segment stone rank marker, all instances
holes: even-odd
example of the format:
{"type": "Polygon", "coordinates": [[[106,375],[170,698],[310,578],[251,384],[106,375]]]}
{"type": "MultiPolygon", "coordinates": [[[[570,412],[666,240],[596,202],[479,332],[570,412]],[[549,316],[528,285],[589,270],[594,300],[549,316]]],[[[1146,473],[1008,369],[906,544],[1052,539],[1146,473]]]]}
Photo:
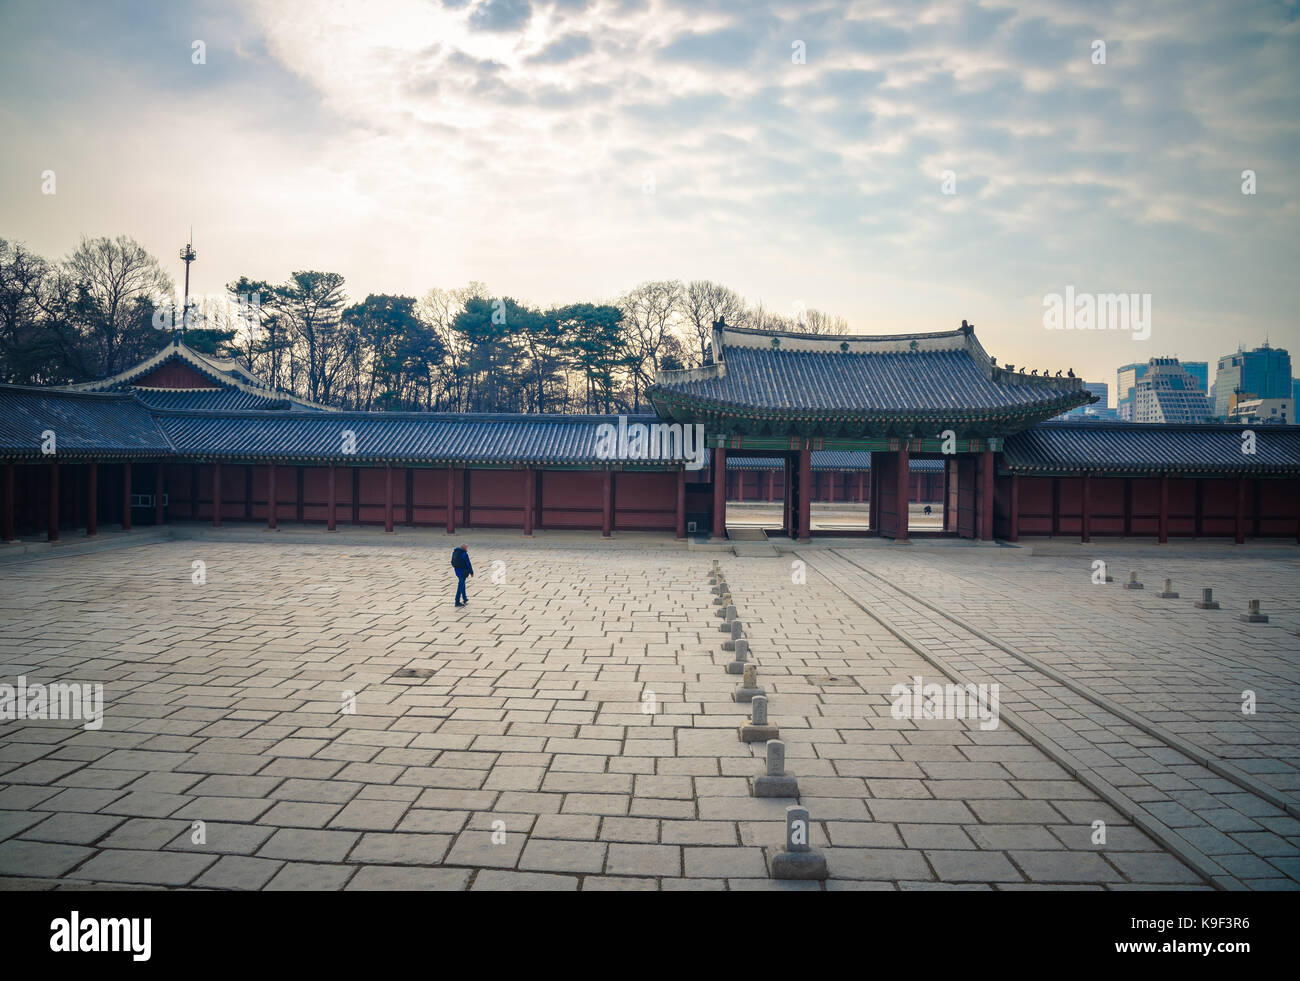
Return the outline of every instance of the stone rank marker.
{"type": "Polygon", "coordinates": [[[1238,619],[1243,622],[1254,623],[1266,623],[1270,620],[1268,616],[1260,612],[1260,601],[1257,599],[1253,599],[1248,602],[1248,611],[1238,615],[1238,619]]]}
{"type": "Polygon", "coordinates": [[[778,853],[772,858],[771,873],[773,878],[791,880],[825,880],[828,875],[826,860],[822,853],[811,848],[810,843],[811,826],[808,809],[795,805],[786,808],[786,829],[785,850],[778,853]]]}
{"type": "Polygon", "coordinates": [[[751,701],[751,717],[749,721],[740,725],[739,734],[741,741],[747,743],[771,740],[779,738],[779,728],[768,723],[768,704],[766,696],[760,695],[754,697],[751,701]]]}
{"type": "Polygon", "coordinates": [[[1213,590],[1205,587],[1202,591],[1202,598],[1194,603],[1194,607],[1198,609],[1211,610],[1216,610],[1220,608],[1220,604],[1213,599],[1213,590]]]}
{"type": "Polygon", "coordinates": [[[766,773],[755,777],[753,787],[753,796],[764,798],[797,798],[799,794],[797,781],[794,775],[785,771],[785,743],[778,739],[772,739],[766,743],[766,773]]]}
{"type": "MultiPolygon", "coordinates": [[[[748,668],[753,668],[752,664],[747,663],[749,648],[749,642],[741,637],[732,642],[736,658],[726,666],[726,672],[730,674],[745,674],[748,668]]],[[[750,687],[746,683],[745,687],[750,687]]],[[[764,693],[759,690],[759,694],[764,693]]]]}
{"type": "Polygon", "coordinates": [[[743,679],[741,684],[733,693],[733,700],[737,702],[751,702],[755,696],[765,696],[765,690],[757,686],[755,665],[751,663],[745,663],[744,652],[738,652],[738,660],[728,665],[727,669],[728,673],[735,673],[733,666],[739,664],[743,673],[743,679]]]}
{"type": "Polygon", "coordinates": [[[722,642],[722,650],[732,651],[737,650],[737,646],[744,636],[744,626],[742,621],[738,620],[733,620],[730,624],[729,628],[724,626],[723,630],[730,629],[731,639],[722,642]]]}
{"type": "Polygon", "coordinates": [[[1138,581],[1136,571],[1131,571],[1127,582],[1123,584],[1124,588],[1133,590],[1140,589],[1144,589],[1144,584],[1138,581]]]}
{"type": "Polygon", "coordinates": [[[731,624],[737,620],[738,614],[735,605],[728,605],[721,610],[718,615],[724,619],[719,629],[723,632],[731,632],[731,624]]]}
{"type": "Polygon", "coordinates": [[[1167,599],[1178,599],[1180,594],[1172,589],[1172,579],[1164,579],[1162,590],[1156,594],[1158,598],[1167,599]]]}

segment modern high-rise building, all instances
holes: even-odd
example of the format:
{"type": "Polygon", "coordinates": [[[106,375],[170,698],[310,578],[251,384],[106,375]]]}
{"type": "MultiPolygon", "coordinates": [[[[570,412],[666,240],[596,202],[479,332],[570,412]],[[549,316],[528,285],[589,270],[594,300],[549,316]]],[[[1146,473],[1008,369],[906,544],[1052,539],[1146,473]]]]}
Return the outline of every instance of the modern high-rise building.
{"type": "Polygon", "coordinates": [[[1205,361],[1182,361],[1181,364],[1200,384],[1201,391],[1208,394],[1210,385],[1209,372],[1209,363],[1205,361]]]}
{"type": "Polygon", "coordinates": [[[1134,394],[1137,382],[1147,370],[1147,363],[1134,363],[1119,367],[1117,374],[1117,411],[1120,418],[1126,421],[1134,421],[1133,405],[1134,394]]]}
{"type": "Polygon", "coordinates": [[[1216,389],[1213,415],[1219,418],[1227,418],[1236,401],[1249,398],[1269,399],[1294,397],[1291,369],[1291,358],[1286,349],[1271,347],[1266,343],[1252,351],[1239,350],[1218,360],[1216,379],[1216,389]]]}
{"type": "Polygon", "coordinates": [[[1209,398],[1196,380],[1176,358],[1152,358],[1135,388],[1132,403],[1132,421],[1147,423],[1203,423],[1210,414],[1209,398]]]}
{"type": "Polygon", "coordinates": [[[1099,398],[1095,404],[1075,408],[1063,414],[1062,418],[1076,419],[1103,418],[1108,418],[1112,419],[1116,417],[1115,410],[1108,408],[1109,384],[1104,382],[1090,382],[1084,381],[1083,388],[1099,398]]]}

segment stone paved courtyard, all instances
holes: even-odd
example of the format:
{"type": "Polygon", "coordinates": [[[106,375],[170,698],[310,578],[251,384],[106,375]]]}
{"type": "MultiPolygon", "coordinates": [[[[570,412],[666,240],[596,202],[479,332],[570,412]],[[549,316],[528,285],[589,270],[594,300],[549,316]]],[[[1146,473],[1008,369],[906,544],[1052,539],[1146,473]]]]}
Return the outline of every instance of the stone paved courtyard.
{"type": "Polygon", "coordinates": [[[1300,824],[1292,814],[1172,751],[1157,735],[1120,720],[918,604],[909,594],[958,615],[999,641],[1239,769],[1291,803],[1300,795],[1300,563],[1292,549],[1202,553],[1119,547],[1034,556],[1027,549],[815,546],[772,560],[653,542],[541,541],[468,533],[477,572],[466,609],[451,606],[445,536],[416,536],[381,546],[288,537],[264,543],[197,538],[0,564],[0,680],[103,682],[104,726],[88,731],[76,721],[0,721],[0,884],[8,888],[147,886],[235,889],[840,889],[1211,888],[1207,871],[1144,831],[1052,755],[1061,746],[1234,881],[1249,888],[1293,888],[1300,877],[1300,824]],[[705,576],[715,556],[726,571],[814,830],[831,870],[827,883],[781,883],[768,876],[789,800],[753,798],[749,779],[762,771],[762,743],[742,744],[735,731],[749,709],[735,701],[705,576]],[[1007,723],[891,717],[890,688],[917,675],[944,682],[935,665],[885,624],[950,665],[1003,685],[1003,702],[1043,743],[1007,723]],[[1089,583],[1092,558],[1109,557],[1117,581],[1142,568],[1145,592],[1089,583]],[[1192,611],[1193,591],[1214,585],[1225,610],[1192,611]],[[1271,624],[1239,624],[1246,597],[1261,598],[1271,624]],[[1184,592],[1179,602],[1153,596],[1166,575],[1184,592]],[[1258,714],[1241,715],[1240,692],[1258,691],[1258,714]],[[794,559],[806,562],[806,582],[791,582],[794,559]],[[1106,823],[1105,844],[1092,843],[1097,821],[1106,823]]]}

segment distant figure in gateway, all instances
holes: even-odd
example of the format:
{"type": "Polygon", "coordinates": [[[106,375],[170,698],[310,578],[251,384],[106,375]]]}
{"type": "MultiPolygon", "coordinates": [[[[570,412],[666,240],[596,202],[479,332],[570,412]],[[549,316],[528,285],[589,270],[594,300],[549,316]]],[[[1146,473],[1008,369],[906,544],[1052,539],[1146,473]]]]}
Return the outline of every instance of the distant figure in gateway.
{"type": "Polygon", "coordinates": [[[462,544],[453,549],[451,563],[458,580],[458,586],[455,597],[455,606],[459,607],[467,604],[466,583],[466,578],[474,575],[472,566],[466,545],[462,544]]]}

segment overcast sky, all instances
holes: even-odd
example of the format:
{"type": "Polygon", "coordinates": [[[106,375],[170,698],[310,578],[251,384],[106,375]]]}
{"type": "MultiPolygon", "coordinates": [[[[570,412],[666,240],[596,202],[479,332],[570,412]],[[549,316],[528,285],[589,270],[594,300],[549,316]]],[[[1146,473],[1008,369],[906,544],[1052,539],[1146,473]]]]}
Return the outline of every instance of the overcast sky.
{"type": "Polygon", "coordinates": [[[373,292],[417,294],[481,279],[494,292],[537,304],[609,299],[646,278],[715,278],[782,314],[800,303],[845,316],[857,334],[950,329],[968,318],[994,357],[1111,382],[1118,364],[1171,354],[1201,361],[1268,338],[1300,359],[1300,21],[1295,0],[976,3],[544,0],[245,0],[241,2],[0,2],[0,234],[56,259],[85,236],[132,234],[182,278],[176,251],[194,226],[193,292],[214,292],[241,274],[277,281],[305,267],[343,273],[354,298],[373,292]],[[1151,293],[1152,321],[1148,340],[1123,332],[1046,331],[1043,297],[1070,287],[1081,293],[1151,293]],[[1242,194],[1243,170],[1256,172],[1257,194],[1242,194]],[[56,194],[42,194],[42,172],[55,171],[56,194]],[[206,64],[193,64],[194,41],[204,41],[206,64]],[[1095,40],[1105,41],[1105,64],[1095,64],[1095,40]],[[956,194],[944,194],[944,171],[952,171],[956,194]]]}

